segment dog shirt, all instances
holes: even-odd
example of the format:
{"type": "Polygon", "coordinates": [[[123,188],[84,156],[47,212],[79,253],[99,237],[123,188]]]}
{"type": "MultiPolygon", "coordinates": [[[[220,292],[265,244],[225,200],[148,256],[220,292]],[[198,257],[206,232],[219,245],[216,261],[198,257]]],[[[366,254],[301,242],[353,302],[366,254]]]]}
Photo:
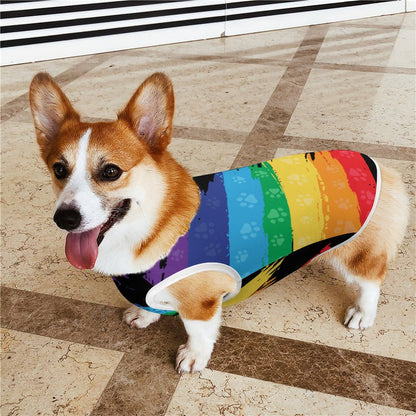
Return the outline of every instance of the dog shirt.
{"type": "Polygon", "coordinates": [[[367,224],[375,208],[381,184],[378,165],[368,156],[353,151],[324,151],[283,157],[247,167],[195,177],[201,196],[200,206],[190,225],[188,232],[179,238],[167,256],[159,261],[150,269],[144,272],[113,277],[118,289],[131,303],[150,311],[162,314],[176,314],[158,301],[158,294],[169,285],[188,276],[203,271],[220,271],[230,275],[237,281],[237,291],[224,297],[224,307],[240,301],[276,282],[304,265],[319,255],[356,237],[367,224]]]}

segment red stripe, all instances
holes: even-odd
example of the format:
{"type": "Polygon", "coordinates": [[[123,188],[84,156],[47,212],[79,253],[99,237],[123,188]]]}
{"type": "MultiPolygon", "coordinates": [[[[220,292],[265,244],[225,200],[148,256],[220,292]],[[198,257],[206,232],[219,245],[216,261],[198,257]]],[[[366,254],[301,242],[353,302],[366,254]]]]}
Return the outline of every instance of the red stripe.
{"type": "Polygon", "coordinates": [[[357,196],[360,212],[360,220],[361,224],[364,224],[374,204],[376,193],[377,184],[367,163],[360,153],[349,151],[336,150],[330,152],[333,158],[337,159],[342,166],[347,176],[350,188],[357,196]]]}

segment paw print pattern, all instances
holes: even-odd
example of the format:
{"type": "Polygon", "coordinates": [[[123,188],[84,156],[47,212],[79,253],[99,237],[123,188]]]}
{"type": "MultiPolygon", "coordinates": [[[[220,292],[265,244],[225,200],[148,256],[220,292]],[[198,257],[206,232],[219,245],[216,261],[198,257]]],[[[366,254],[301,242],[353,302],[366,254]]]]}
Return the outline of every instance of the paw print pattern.
{"type": "Polygon", "coordinates": [[[356,157],[355,153],[354,153],[350,151],[340,150],[336,152],[345,159],[354,159],[356,157]]]}
{"type": "Polygon", "coordinates": [[[284,195],[282,190],[279,188],[269,188],[265,193],[267,198],[268,197],[270,199],[276,199],[280,198],[284,195]]]}
{"type": "Polygon", "coordinates": [[[370,191],[366,190],[361,190],[359,193],[359,198],[360,202],[362,205],[366,205],[368,207],[372,206],[374,199],[374,193],[370,191]]]}
{"type": "Polygon", "coordinates": [[[335,226],[333,230],[334,235],[338,235],[353,232],[355,231],[355,226],[353,222],[341,219],[337,221],[335,226]]]}
{"type": "Polygon", "coordinates": [[[258,168],[258,169],[253,170],[253,177],[261,179],[266,177],[270,176],[270,174],[267,170],[262,168],[258,168]]]}
{"type": "Polygon", "coordinates": [[[346,211],[353,208],[353,205],[349,198],[344,198],[340,197],[335,200],[335,203],[338,208],[346,211]]]}
{"type": "Polygon", "coordinates": [[[298,206],[305,207],[309,207],[314,203],[315,199],[312,194],[298,194],[296,200],[298,206]]]}
{"type": "Polygon", "coordinates": [[[244,223],[240,231],[242,238],[246,240],[250,238],[256,238],[257,234],[261,229],[257,222],[253,221],[249,223],[244,223]]]}
{"type": "Polygon", "coordinates": [[[279,208],[274,208],[270,210],[267,216],[268,219],[272,224],[281,223],[285,222],[288,218],[288,214],[283,208],[277,207],[279,208]]]}
{"type": "Polygon", "coordinates": [[[209,239],[211,235],[215,234],[215,224],[212,222],[206,223],[208,222],[203,222],[199,224],[198,224],[195,229],[195,238],[199,239],[203,239],[205,240],[209,239]]]}
{"type": "Polygon", "coordinates": [[[280,247],[284,244],[286,240],[285,235],[280,233],[273,236],[270,240],[270,244],[275,248],[280,247]]]}
{"type": "Polygon", "coordinates": [[[244,192],[243,192],[237,197],[237,201],[241,207],[253,208],[258,202],[257,198],[252,194],[248,194],[244,192]]]}
{"type": "Polygon", "coordinates": [[[348,188],[348,183],[346,182],[342,179],[336,178],[335,174],[334,177],[334,178],[331,183],[331,187],[338,190],[340,194],[343,191],[348,188]]]}
{"type": "Polygon", "coordinates": [[[235,261],[240,264],[245,262],[248,259],[249,255],[247,250],[243,249],[244,250],[238,250],[238,251],[235,256],[235,261]]]}
{"type": "Polygon", "coordinates": [[[169,256],[169,258],[173,260],[175,262],[180,262],[184,259],[185,255],[185,251],[181,249],[176,249],[178,250],[173,250],[169,256]]]}
{"type": "Polygon", "coordinates": [[[303,236],[298,239],[297,244],[298,247],[304,247],[313,243],[314,241],[314,239],[310,236],[303,236]]]}
{"type": "Polygon", "coordinates": [[[245,177],[238,175],[237,175],[232,178],[232,180],[233,182],[239,184],[243,184],[247,182],[245,177]]]}
{"type": "Polygon", "coordinates": [[[306,174],[293,173],[287,177],[287,180],[290,185],[295,185],[302,186],[308,183],[308,178],[306,174]]]}
{"type": "Polygon", "coordinates": [[[221,200],[214,195],[209,198],[207,198],[206,202],[207,206],[211,209],[217,209],[221,207],[221,200]]]}
{"type": "Polygon", "coordinates": [[[313,223],[313,219],[309,216],[305,216],[307,215],[300,217],[300,223],[303,225],[309,225],[313,223]]]}
{"type": "Polygon", "coordinates": [[[220,255],[222,251],[222,248],[220,244],[218,243],[210,243],[204,248],[205,254],[206,256],[212,258],[216,258],[216,256],[220,255]]]}
{"type": "Polygon", "coordinates": [[[364,169],[356,167],[351,167],[348,172],[349,176],[353,177],[355,180],[364,182],[368,179],[366,171],[364,169]]]}

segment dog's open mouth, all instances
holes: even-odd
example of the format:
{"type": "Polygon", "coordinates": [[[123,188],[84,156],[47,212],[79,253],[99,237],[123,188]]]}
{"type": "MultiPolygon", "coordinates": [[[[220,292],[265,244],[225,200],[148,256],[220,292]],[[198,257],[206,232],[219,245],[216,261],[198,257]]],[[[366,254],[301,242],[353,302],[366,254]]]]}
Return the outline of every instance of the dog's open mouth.
{"type": "Polygon", "coordinates": [[[79,269],[90,269],[94,267],[98,254],[98,247],[102,241],[106,232],[115,224],[121,220],[127,213],[130,208],[131,203],[131,199],[125,199],[118,204],[112,211],[108,219],[104,224],[87,231],[79,233],[69,233],[67,236],[65,250],[66,256],[71,265],[79,269]]]}
{"type": "Polygon", "coordinates": [[[127,213],[130,208],[131,203],[131,199],[126,199],[122,201],[118,205],[112,212],[107,222],[102,225],[99,233],[97,239],[97,245],[99,246],[103,239],[105,234],[114,224],[122,219],[127,213]]]}

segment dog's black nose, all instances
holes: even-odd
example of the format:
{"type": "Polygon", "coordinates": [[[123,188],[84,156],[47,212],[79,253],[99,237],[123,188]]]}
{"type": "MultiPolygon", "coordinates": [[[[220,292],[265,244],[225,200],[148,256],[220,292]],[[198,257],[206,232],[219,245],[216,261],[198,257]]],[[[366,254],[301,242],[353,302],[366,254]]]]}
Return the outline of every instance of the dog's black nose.
{"type": "Polygon", "coordinates": [[[76,229],[80,225],[81,221],[81,216],[78,210],[71,208],[59,208],[55,213],[53,219],[59,228],[69,231],[76,229]]]}

